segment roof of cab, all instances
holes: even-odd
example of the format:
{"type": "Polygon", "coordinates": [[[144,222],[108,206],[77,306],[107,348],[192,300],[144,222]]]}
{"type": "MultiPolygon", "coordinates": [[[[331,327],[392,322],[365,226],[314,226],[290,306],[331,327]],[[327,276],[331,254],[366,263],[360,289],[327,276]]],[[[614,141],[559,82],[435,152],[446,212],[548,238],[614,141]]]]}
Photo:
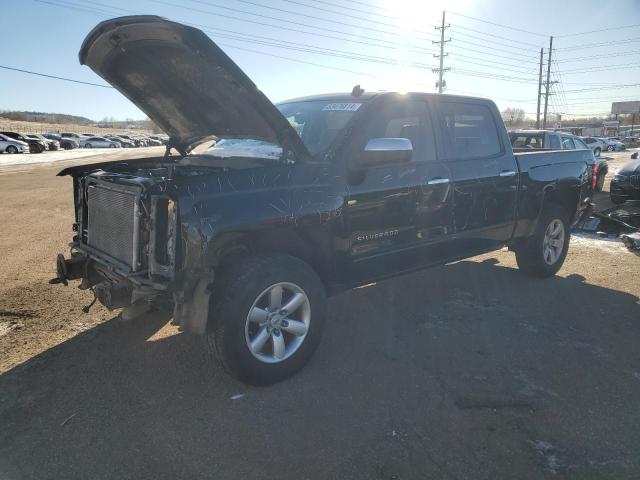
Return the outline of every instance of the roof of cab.
{"type": "Polygon", "coordinates": [[[396,95],[439,97],[445,97],[451,99],[482,100],[492,101],[487,98],[460,95],[442,94],[426,92],[408,92],[382,91],[375,91],[371,92],[365,92],[359,96],[354,96],[350,93],[346,92],[320,94],[284,100],[275,105],[296,102],[319,101],[348,101],[352,102],[367,101],[379,96],[396,95]]]}

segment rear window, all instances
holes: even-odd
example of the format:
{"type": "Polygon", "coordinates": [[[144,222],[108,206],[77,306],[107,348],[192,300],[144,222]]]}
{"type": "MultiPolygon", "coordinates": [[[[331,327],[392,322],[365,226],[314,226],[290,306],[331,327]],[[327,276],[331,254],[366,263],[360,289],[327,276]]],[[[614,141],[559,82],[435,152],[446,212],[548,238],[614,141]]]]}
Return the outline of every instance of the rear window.
{"type": "Polygon", "coordinates": [[[532,148],[539,149],[543,148],[544,139],[544,135],[511,134],[510,139],[513,148],[532,148]]]}
{"type": "Polygon", "coordinates": [[[497,129],[491,110],[485,105],[445,102],[441,102],[439,110],[439,118],[449,152],[456,159],[464,159],[493,156],[499,154],[502,149],[498,136],[497,129]]]}

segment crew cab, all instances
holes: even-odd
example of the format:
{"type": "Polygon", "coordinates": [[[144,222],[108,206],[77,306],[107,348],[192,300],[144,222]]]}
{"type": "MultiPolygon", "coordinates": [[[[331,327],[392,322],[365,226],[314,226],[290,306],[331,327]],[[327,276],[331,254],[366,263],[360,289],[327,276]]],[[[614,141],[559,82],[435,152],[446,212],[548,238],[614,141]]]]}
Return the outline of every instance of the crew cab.
{"type": "Polygon", "coordinates": [[[59,173],[73,177],[75,217],[70,258],[58,255],[56,284],[81,279],[80,288],[93,290],[98,300],[110,309],[123,308],[122,318],[133,318],[153,306],[173,308],[173,320],[183,331],[207,335],[224,366],[241,380],[255,384],[270,384],[292,375],[308,361],[319,342],[325,320],[325,297],[360,285],[509,246],[515,253],[518,265],[525,273],[543,278],[557,273],[568,251],[571,226],[591,210],[594,156],[590,150],[546,151],[514,154],[497,106],[487,99],[420,93],[367,93],[356,87],[351,93],[311,96],[273,105],[229,57],[200,30],[152,16],[133,16],[102,22],[86,37],[79,58],[145,112],[170,138],[165,156],[73,166],[59,173]]]}

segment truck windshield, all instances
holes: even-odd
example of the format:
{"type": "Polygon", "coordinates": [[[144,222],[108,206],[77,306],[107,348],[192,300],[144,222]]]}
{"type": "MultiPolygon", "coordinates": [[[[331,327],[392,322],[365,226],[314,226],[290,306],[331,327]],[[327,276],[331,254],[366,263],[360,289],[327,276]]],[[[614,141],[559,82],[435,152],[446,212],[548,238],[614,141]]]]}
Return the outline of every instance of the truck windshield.
{"type": "Polygon", "coordinates": [[[331,145],[362,105],[362,102],[350,102],[331,100],[323,100],[321,101],[305,101],[280,104],[276,106],[295,129],[312,155],[316,155],[326,150],[331,145]]]}

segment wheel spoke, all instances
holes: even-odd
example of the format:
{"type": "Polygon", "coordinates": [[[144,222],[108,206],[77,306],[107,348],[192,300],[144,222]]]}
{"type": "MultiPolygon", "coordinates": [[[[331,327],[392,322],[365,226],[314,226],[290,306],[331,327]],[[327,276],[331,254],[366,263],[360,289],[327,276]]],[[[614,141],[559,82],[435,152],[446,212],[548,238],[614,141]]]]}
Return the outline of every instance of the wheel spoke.
{"type": "Polygon", "coordinates": [[[283,330],[294,335],[299,336],[305,335],[307,332],[307,325],[301,321],[293,320],[285,319],[287,320],[283,320],[283,324],[281,328],[283,330]],[[286,321],[286,326],[285,324],[286,321]]]}
{"type": "Polygon", "coordinates": [[[269,308],[274,311],[280,308],[282,302],[283,288],[279,285],[275,285],[269,292],[269,308]]]}
{"type": "Polygon", "coordinates": [[[270,334],[266,326],[260,330],[260,331],[256,337],[252,340],[250,346],[251,350],[255,353],[260,353],[260,352],[269,338],[270,334]]]}
{"type": "Polygon", "coordinates": [[[281,359],[285,356],[285,344],[283,335],[278,330],[274,330],[271,335],[273,346],[273,353],[276,359],[281,359]]]}
{"type": "Polygon", "coordinates": [[[260,324],[267,322],[268,316],[268,312],[262,308],[254,307],[251,311],[249,315],[249,320],[252,322],[260,324]]]}
{"type": "Polygon", "coordinates": [[[306,299],[305,295],[301,293],[295,293],[292,297],[281,309],[281,314],[285,316],[290,314],[294,312],[303,305],[306,299]]]}

